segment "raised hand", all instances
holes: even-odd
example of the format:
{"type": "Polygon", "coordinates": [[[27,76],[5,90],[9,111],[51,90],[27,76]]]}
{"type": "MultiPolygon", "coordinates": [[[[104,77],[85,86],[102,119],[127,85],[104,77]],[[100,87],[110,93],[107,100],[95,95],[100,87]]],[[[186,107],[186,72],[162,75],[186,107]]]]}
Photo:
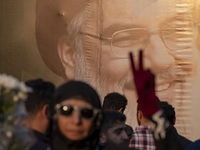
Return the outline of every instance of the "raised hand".
{"type": "Polygon", "coordinates": [[[139,66],[137,70],[136,71],[133,54],[131,52],[130,54],[131,66],[134,78],[134,81],[138,96],[138,103],[140,104],[140,108],[144,116],[148,118],[149,122],[149,126],[150,124],[152,131],[153,129],[154,138],[159,141],[159,140],[167,138],[166,137],[166,130],[165,130],[169,125],[168,121],[166,119],[163,115],[163,111],[160,108],[158,104],[158,99],[155,94],[155,77],[151,72],[150,70],[144,70],[143,63],[143,52],[144,51],[140,50],[139,55],[139,66]]]}
{"type": "Polygon", "coordinates": [[[134,61],[134,58],[132,53],[130,53],[131,66],[133,74],[134,81],[138,96],[138,102],[142,111],[144,116],[147,117],[149,117],[160,109],[157,103],[155,92],[155,77],[151,72],[150,70],[144,70],[143,63],[143,52],[144,51],[140,50],[139,55],[139,66],[137,70],[136,69],[134,61]]]}

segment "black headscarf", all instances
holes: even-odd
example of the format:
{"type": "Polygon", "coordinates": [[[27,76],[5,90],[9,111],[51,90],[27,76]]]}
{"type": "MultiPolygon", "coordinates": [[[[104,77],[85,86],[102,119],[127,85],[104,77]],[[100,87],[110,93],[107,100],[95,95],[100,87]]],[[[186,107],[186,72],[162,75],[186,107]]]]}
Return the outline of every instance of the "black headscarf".
{"type": "MultiPolygon", "coordinates": [[[[53,125],[51,135],[52,150],[80,150],[94,150],[96,146],[98,143],[100,129],[100,126],[102,118],[102,114],[100,112],[94,119],[93,121],[87,137],[83,139],[78,141],[74,141],[69,139],[62,134],[57,125],[56,119],[55,121],[54,119],[52,123],[53,125]]],[[[101,105],[99,97],[97,93],[92,87],[85,83],[80,81],[71,81],[62,85],[56,90],[54,95],[54,99],[51,105],[51,114],[52,118],[55,114],[55,113],[54,109],[55,105],[63,101],[71,98],[80,99],[87,102],[91,104],[94,108],[101,109],[101,105]]]]}

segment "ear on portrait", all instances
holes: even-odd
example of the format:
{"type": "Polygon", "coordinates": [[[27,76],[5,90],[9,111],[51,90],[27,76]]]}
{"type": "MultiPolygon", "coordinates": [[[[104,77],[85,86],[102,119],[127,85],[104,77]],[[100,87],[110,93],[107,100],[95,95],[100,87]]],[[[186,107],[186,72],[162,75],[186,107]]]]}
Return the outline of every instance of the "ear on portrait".
{"type": "Polygon", "coordinates": [[[67,36],[63,35],[65,36],[60,37],[57,44],[57,48],[58,54],[60,58],[62,64],[64,68],[65,74],[66,75],[67,79],[71,80],[74,79],[75,71],[75,50],[72,43],[71,42],[67,37],[67,36]]]}

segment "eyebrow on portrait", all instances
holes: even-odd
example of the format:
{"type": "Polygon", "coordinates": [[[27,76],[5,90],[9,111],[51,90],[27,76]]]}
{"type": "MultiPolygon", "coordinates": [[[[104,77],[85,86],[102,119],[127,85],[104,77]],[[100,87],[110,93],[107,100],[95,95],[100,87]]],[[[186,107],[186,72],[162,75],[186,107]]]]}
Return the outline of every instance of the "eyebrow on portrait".
{"type": "Polygon", "coordinates": [[[104,29],[103,30],[103,34],[102,32],[103,37],[111,37],[113,33],[121,30],[135,28],[143,28],[145,27],[141,25],[131,24],[114,24],[104,29]]]}

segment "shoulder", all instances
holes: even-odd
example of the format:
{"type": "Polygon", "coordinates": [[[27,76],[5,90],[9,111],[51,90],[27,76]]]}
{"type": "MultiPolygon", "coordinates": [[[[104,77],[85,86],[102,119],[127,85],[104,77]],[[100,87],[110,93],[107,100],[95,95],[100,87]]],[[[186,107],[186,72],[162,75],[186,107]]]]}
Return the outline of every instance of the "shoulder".
{"type": "Polygon", "coordinates": [[[200,148],[200,139],[196,141],[195,142],[190,144],[186,149],[187,150],[199,150],[200,148]]]}

